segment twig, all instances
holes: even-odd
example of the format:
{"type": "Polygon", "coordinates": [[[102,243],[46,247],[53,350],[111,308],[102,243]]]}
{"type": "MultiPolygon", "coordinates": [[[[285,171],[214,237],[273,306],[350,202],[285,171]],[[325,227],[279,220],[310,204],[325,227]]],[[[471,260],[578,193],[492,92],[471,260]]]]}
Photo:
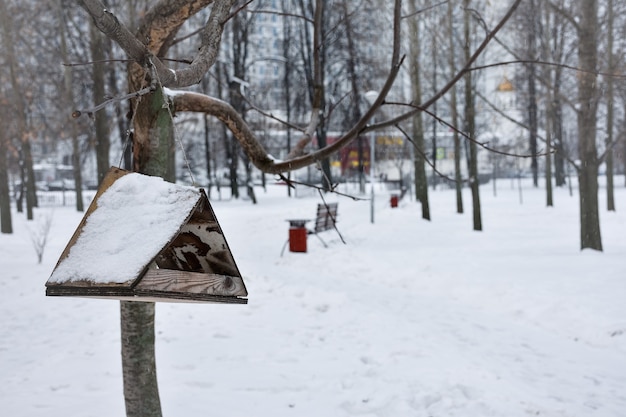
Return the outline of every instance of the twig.
{"type": "Polygon", "coordinates": [[[91,117],[96,111],[100,110],[109,104],[126,100],[142,96],[154,91],[154,86],[149,86],[135,92],[119,97],[115,97],[105,101],[98,105],[92,108],[83,110],[75,110],[72,114],[72,118],[79,118],[82,114],[86,114],[91,117]]]}
{"type": "Polygon", "coordinates": [[[525,60],[519,59],[517,60],[507,61],[484,65],[468,68],[468,71],[475,71],[494,67],[507,65],[514,64],[532,64],[548,66],[552,66],[559,67],[579,72],[586,73],[594,75],[600,75],[608,77],[621,78],[619,79],[626,78],[626,74],[609,73],[598,71],[592,71],[584,70],[580,68],[564,64],[559,63],[536,60],[525,60]]]}
{"type": "Polygon", "coordinates": [[[245,102],[254,110],[263,116],[270,119],[274,120],[283,125],[289,128],[302,132],[304,132],[305,129],[273,115],[273,114],[266,111],[257,106],[256,104],[251,101],[248,96],[244,94],[245,90],[241,88],[241,95],[245,102]]]}
{"type": "MultiPolygon", "coordinates": [[[[455,183],[459,183],[459,181],[448,176],[437,170],[436,166],[431,162],[427,156],[417,145],[414,141],[399,125],[394,125],[405,137],[414,147],[414,148],[421,156],[425,161],[433,170],[437,175],[447,180],[455,183]]],[[[460,183],[465,183],[469,181],[466,179],[462,180],[461,179],[460,183]]]]}
{"type": "Polygon", "coordinates": [[[233,18],[235,16],[244,9],[255,0],[248,0],[247,2],[242,5],[234,11],[227,17],[226,22],[233,18]]]}
{"type": "Polygon", "coordinates": [[[277,174],[280,179],[284,181],[290,187],[295,189],[295,185],[300,185],[318,190],[319,191],[330,192],[336,194],[340,196],[349,198],[354,201],[364,201],[368,199],[359,198],[355,196],[339,192],[336,189],[339,184],[337,183],[333,184],[330,190],[325,190],[323,187],[313,184],[296,181],[288,178],[282,174],[277,174]]]}
{"type": "Polygon", "coordinates": [[[413,104],[409,104],[396,102],[390,102],[386,103],[400,106],[407,106],[417,108],[437,120],[441,124],[453,130],[471,142],[491,152],[502,155],[507,156],[522,158],[530,158],[534,156],[544,156],[554,152],[550,151],[547,153],[525,154],[516,154],[503,151],[493,148],[488,146],[487,142],[481,142],[471,137],[464,132],[456,128],[451,124],[442,119],[434,113],[430,111],[425,108],[413,104]]]}
{"type": "Polygon", "coordinates": [[[278,11],[266,10],[249,10],[250,13],[257,14],[271,14],[284,17],[292,17],[296,18],[301,19],[311,24],[315,23],[314,22],[313,19],[307,18],[306,16],[297,14],[278,11]]]}
{"type": "Polygon", "coordinates": [[[102,60],[98,60],[85,62],[77,63],[62,63],[63,66],[69,67],[82,66],[91,65],[99,63],[121,62],[128,62],[133,61],[130,59],[106,59],[102,60]]]}
{"type": "Polygon", "coordinates": [[[402,19],[406,19],[420,14],[435,8],[441,5],[446,4],[450,1],[449,0],[445,0],[435,4],[425,7],[407,15],[402,16],[402,19]]]}

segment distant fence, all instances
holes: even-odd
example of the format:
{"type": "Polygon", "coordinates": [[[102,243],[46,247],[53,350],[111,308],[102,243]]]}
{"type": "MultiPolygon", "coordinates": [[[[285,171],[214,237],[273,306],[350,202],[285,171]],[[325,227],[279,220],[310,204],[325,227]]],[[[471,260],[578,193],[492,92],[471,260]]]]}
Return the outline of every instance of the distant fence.
{"type": "MultiPolygon", "coordinates": [[[[38,203],[39,207],[76,206],[76,191],[38,191],[37,194],[38,203]]],[[[84,205],[87,206],[91,201],[95,195],[95,191],[83,191],[82,197],[84,205]]]]}

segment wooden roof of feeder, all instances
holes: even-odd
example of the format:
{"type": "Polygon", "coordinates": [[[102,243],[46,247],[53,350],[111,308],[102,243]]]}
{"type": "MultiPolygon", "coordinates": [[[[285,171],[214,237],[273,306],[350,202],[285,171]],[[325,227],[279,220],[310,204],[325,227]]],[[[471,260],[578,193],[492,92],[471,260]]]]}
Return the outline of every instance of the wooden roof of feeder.
{"type": "Polygon", "coordinates": [[[46,295],[88,297],[143,301],[246,303],[247,290],[204,190],[169,183],[157,177],[152,177],[111,167],[78,227],[61,256],[46,285],[46,295]]]}

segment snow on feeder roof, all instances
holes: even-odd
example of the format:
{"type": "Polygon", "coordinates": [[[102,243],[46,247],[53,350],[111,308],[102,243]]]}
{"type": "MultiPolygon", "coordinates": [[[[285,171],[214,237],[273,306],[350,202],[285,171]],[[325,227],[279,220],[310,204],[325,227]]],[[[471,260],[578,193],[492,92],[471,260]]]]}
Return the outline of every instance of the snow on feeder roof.
{"type": "Polygon", "coordinates": [[[204,190],[169,183],[158,177],[152,177],[111,167],[77,229],[74,233],[46,284],[46,295],[109,298],[126,300],[147,301],[246,303],[247,292],[243,280],[204,190]]]}

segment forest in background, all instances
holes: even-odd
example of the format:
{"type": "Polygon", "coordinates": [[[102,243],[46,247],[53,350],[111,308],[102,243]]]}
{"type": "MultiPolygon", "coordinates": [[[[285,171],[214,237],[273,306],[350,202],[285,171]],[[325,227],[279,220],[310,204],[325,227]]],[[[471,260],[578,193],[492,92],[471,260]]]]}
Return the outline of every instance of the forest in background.
{"type": "MultiPolygon", "coordinates": [[[[608,208],[615,210],[612,188],[624,184],[613,177],[624,173],[626,141],[624,64],[626,6],[613,0],[582,1],[538,0],[523,1],[474,62],[466,66],[476,49],[484,43],[510,5],[468,0],[441,2],[415,1],[402,4],[399,49],[403,59],[394,83],[371,123],[379,133],[374,152],[378,158],[410,163],[399,177],[421,203],[423,217],[429,220],[428,185],[442,180],[458,187],[471,186],[475,230],[482,230],[477,177],[497,158],[515,169],[501,170],[500,175],[528,175],[546,190],[546,205],[552,205],[551,187],[568,186],[568,174],[578,175],[581,198],[581,248],[602,249],[598,220],[598,174],[606,175],[608,208]],[[507,80],[514,95],[516,112],[507,111],[507,103],[493,96],[494,89],[507,87],[507,80]],[[514,127],[519,134],[499,141],[489,136],[495,125],[514,127]],[[443,172],[441,132],[446,136],[453,172],[443,172]],[[381,145],[381,138],[391,138],[391,146],[381,145]],[[443,89],[461,72],[452,88],[443,89]]],[[[84,211],[82,190],[96,186],[110,165],[131,166],[132,106],[128,82],[129,58],[117,43],[102,34],[78,2],[63,0],[51,2],[1,0],[0,96],[4,107],[0,120],[0,196],[2,232],[11,233],[11,203],[31,220],[38,192],[61,180],[62,187],[75,188],[77,210],[84,211]],[[42,166],[53,166],[53,173],[42,179],[42,166]]],[[[227,101],[243,119],[268,153],[282,160],[291,153],[305,134],[312,108],[320,108],[309,148],[323,148],[355,125],[371,104],[371,92],[379,92],[387,77],[394,43],[394,4],[378,0],[346,1],[259,0],[235,3],[221,39],[219,57],[199,82],[185,89],[227,101]],[[321,49],[315,50],[314,29],[319,19],[321,49]],[[316,83],[322,83],[322,97],[316,97],[316,83]],[[325,12],[316,14],[321,3],[325,12]]],[[[233,133],[205,112],[176,114],[176,178],[189,183],[189,172],[210,194],[220,186],[237,199],[242,188],[254,202],[254,183],[265,179],[233,133]]],[[[319,182],[327,190],[339,181],[366,181],[369,170],[369,135],[365,130],[347,147],[357,156],[344,162],[339,152],[319,162],[319,182]]],[[[188,66],[196,53],[211,6],[194,13],[166,42],[157,56],[173,70],[188,66]]],[[[148,15],[150,1],[106,1],[106,5],[132,32],[137,30],[148,15]]],[[[466,211],[458,191],[457,212],[466,211]]]]}

